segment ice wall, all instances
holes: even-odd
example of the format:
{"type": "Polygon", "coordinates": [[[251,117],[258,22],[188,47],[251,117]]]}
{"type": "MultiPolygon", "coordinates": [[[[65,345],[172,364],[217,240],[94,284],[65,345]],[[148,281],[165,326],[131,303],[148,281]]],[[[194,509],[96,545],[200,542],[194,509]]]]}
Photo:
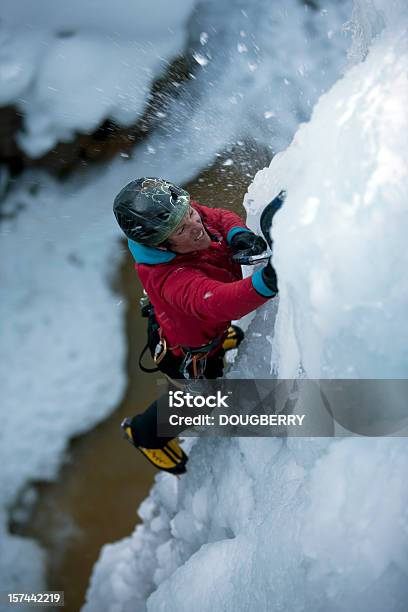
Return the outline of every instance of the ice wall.
{"type": "MultiPolygon", "coordinates": [[[[342,612],[347,610],[405,612],[408,599],[408,494],[405,484],[408,462],[406,439],[199,439],[192,445],[188,474],[179,480],[160,474],[150,496],[139,510],[144,521],[130,538],[104,548],[92,578],[84,611],[93,612],[108,604],[110,610],[186,611],[233,610],[342,612]]],[[[405,234],[406,230],[407,162],[405,155],[408,50],[406,3],[367,0],[356,3],[355,39],[349,72],[319,101],[309,124],[302,125],[290,147],[257,176],[245,200],[255,228],[260,208],[284,186],[289,196],[274,225],[275,260],[282,294],[275,328],[272,364],[282,377],[295,375],[301,362],[309,377],[395,377],[407,375],[407,300],[405,234]]],[[[252,323],[261,331],[265,310],[252,323]]],[[[264,328],[265,336],[274,333],[271,319],[264,328]]],[[[263,351],[271,355],[267,339],[263,351]]]]}
{"type": "Polygon", "coordinates": [[[252,210],[284,187],[288,192],[287,200],[274,225],[275,250],[274,259],[280,280],[281,296],[275,338],[275,362],[279,361],[279,374],[282,378],[294,376],[300,361],[309,378],[405,378],[408,371],[408,328],[405,320],[408,298],[408,280],[405,272],[408,261],[405,234],[407,223],[408,168],[405,136],[408,120],[407,49],[405,7],[394,2],[389,9],[359,2],[354,13],[365,15],[365,23],[371,18],[368,34],[363,29],[359,34],[360,48],[366,47],[374,36],[372,47],[363,62],[353,67],[316,105],[311,122],[301,126],[288,150],[277,156],[269,168],[259,173],[250,188],[247,200],[252,210]],[[373,27],[385,20],[389,26],[374,34],[373,27]],[[287,342],[288,337],[295,337],[295,342],[287,342]]]}

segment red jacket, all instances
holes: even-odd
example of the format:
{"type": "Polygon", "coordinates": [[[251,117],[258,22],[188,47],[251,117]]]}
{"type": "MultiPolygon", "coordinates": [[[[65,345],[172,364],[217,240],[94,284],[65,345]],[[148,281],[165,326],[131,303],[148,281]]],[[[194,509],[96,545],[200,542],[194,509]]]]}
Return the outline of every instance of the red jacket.
{"type": "Polygon", "coordinates": [[[247,229],[237,214],[221,209],[209,208],[192,201],[191,205],[198,211],[206,228],[212,239],[211,248],[186,254],[177,255],[171,252],[141,245],[129,240],[129,247],[136,261],[136,270],[155,310],[156,317],[169,346],[175,354],[182,354],[178,346],[196,347],[203,346],[222,336],[229,326],[232,319],[238,319],[257,308],[275,295],[263,282],[261,270],[257,270],[250,278],[242,279],[241,267],[232,261],[229,243],[234,234],[247,229]]]}

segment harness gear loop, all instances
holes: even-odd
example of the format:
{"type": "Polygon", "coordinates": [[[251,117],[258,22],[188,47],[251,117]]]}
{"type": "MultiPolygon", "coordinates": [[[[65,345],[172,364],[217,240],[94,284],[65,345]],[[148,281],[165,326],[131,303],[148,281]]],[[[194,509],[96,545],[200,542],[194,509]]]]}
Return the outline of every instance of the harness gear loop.
{"type": "Polygon", "coordinates": [[[140,301],[142,314],[148,321],[148,336],[147,343],[139,358],[139,366],[143,372],[152,373],[160,371],[172,379],[183,378],[187,380],[203,378],[209,354],[218,348],[225,350],[237,347],[243,338],[243,332],[237,326],[231,326],[222,333],[220,337],[216,338],[206,345],[195,347],[189,347],[178,344],[170,347],[155,316],[154,309],[145,291],[140,301]],[[150,368],[143,366],[142,360],[148,348],[156,367],[150,368]],[[182,358],[172,352],[177,349],[181,350],[182,358]]]}

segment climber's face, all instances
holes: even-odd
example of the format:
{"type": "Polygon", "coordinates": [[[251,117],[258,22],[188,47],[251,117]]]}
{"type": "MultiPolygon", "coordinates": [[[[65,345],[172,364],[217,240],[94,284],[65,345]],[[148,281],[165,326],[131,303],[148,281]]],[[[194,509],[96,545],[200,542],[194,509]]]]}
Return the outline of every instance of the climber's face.
{"type": "Polygon", "coordinates": [[[183,254],[195,251],[207,249],[211,244],[211,240],[202,222],[200,215],[191,205],[182,221],[175,231],[172,233],[167,241],[171,250],[179,254],[183,254]]]}

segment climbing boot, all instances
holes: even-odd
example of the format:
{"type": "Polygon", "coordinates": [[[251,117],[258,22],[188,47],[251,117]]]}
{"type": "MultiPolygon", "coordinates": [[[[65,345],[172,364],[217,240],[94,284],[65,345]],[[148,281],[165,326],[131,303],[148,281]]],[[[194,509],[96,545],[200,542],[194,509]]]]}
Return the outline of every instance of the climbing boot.
{"type": "Polygon", "coordinates": [[[136,443],[133,436],[130,418],[125,418],[121,424],[124,437],[129,442],[136,448],[157,468],[175,475],[179,475],[186,472],[186,465],[188,458],[178,443],[177,439],[170,439],[160,448],[146,448],[136,443]]]}

